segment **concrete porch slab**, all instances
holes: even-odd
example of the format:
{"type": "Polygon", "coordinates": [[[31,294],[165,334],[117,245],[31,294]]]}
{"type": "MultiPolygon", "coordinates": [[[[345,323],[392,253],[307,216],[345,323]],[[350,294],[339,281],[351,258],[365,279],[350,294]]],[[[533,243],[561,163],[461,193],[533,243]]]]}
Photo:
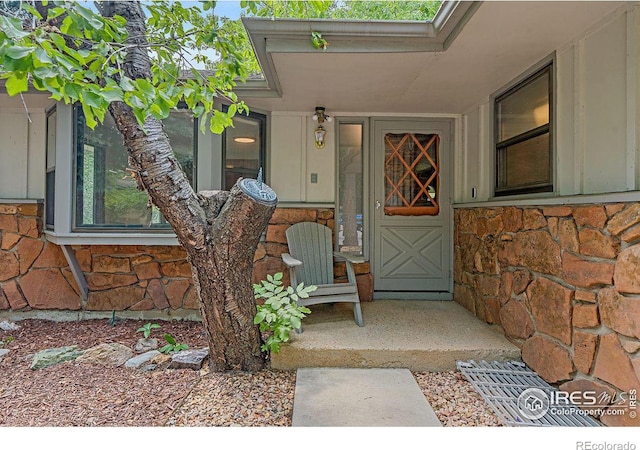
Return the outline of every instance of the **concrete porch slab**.
{"type": "Polygon", "coordinates": [[[405,369],[307,368],[297,370],[292,422],[292,426],[334,427],[343,426],[359,427],[364,426],[382,427],[387,426],[405,427],[410,426],[442,426],[410,371],[405,369]]]}
{"type": "Polygon", "coordinates": [[[303,322],[303,334],[292,333],[291,341],[281,347],[280,353],[272,355],[271,367],[278,370],[293,370],[306,367],[384,368],[407,368],[413,371],[443,371],[456,370],[456,360],[521,360],[520,349],[507,340],[501,331],[477,319],[461,306],[453,301],[377,300],[369,303],[361,303],[365,327],[358,327],[353,320],[353,313],[350,304],[315,305],[309,308],[313,311],[303,322]]]}

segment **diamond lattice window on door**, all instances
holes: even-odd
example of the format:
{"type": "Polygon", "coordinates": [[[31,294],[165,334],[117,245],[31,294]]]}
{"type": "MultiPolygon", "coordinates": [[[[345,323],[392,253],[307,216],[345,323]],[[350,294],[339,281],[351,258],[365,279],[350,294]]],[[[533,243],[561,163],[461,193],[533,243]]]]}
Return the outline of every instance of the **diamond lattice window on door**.
{"type": "Polygon", "coordinates": [[[440,138],[437,134],[404,133],[400,134],[388,133],[385,136],[385,198],[384,211],[385,215],[403,215],[408,216],[431,215],[437,215],[439,211],[438,195],[439,191],[439,162],[438,158],[440,138]]]}

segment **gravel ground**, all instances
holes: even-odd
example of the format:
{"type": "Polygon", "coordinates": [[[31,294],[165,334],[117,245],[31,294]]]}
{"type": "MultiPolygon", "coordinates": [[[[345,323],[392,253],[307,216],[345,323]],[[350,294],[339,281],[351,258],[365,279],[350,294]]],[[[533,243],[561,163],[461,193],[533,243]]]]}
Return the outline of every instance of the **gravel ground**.
{"type": "MultiPolygon", "coordinates": [[[[0,427],[36,426],[71,427],[121,426],[126,427],[174,426],[222,427],[229,426],[260,427],[291,426],[296,373],[265,370],[255,374],[241,372],[220,374],[189,370],[164,370],[141,372],[121,367],[111,368],[69,362],[37,371],[29,369],[32,354],[43,349],[71,345],[85,349],[101,343],[118,342],[133,348],[141,334],[135,332],[145,321],[124,320],[112,327],[107,320],[91,320],[80,322],[54,322],[42,320],[19,321],[20,329],[16,331],[0,331],[0,339],[11,352],[0,361],[0,372],[4,381],[0,384],[0,427]]],[[[499,426],[497,418],[459,372],[415,373],[416,380],[444,426],[499,426]]],[[[159,339],[165,332],[193,348],[206,347],[206,338],[201,323],[181,321],[167,322],[157,321],[163,327],[152,334],[159,339]]]]}

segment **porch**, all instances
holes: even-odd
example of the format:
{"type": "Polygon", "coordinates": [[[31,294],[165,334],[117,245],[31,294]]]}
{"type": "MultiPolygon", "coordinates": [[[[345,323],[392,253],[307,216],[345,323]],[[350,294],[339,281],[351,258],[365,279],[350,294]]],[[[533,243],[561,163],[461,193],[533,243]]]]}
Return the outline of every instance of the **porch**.
{"type": "Polygon", "coordinates": [[[354,322],[351,304],[329,304],[310,307],[312,312],[303,322],[303,334],[292,334],[291,342],[282,347],[280,353],[272,355],[272,369],[291,370],[303,367],[341,367],[360,368],[379,367],[392,368],[403,367],[415,371],[446,371],[456,369],[456,360],[520,360],[520,350],[505,338],[500,330],[479,320],[457,303],[452,301],[396,300],[378,300],[361,303],[365,327],[358,327],[354,322]]]}

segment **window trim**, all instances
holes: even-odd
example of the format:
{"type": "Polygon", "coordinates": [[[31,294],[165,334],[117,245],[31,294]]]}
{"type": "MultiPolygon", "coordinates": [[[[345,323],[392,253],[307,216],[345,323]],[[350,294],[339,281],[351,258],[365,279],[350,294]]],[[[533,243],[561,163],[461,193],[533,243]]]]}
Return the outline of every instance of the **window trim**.
{"type": "Polygon", "coordinates": [[[45,190],[44,213],[44,226],[45,230],[55,230],[55,212],[56,208],[55,193],[56,187],[55,187],[57,148],[57,123],[58,119],[57,108],[57,104],[55,104],[45,110],[45,137],[45,190]],[[50,124],[49,119],[55,114],[56,116],[56,124],[54,128],[54,149],[53,161],[49,161],[49,152],[50,124]],[[53,183],[51,193],[48,188],[49,187],[48,180],[49,174],[52,174],[53,183]],[[51,219],[51,223],[49,223],[49,219],[51,219]]]}
{"type": "MultiPolygon", "coordinates": [[[[72,125],[72,143],[71,156],[72,160],[71,183],[71,191],[72,195],[71,204],[71,233],[82,235],[90,233],[93,234],[116,234],[127,235],[132,234],[147,235],[151,234],[170,235],[175,235],[174,231],[168,223],[160,224],[154,227],[143,227],[103,226],[87,227],[77,225],[78,205],[78,190],[77,180],[79,143],[78,138],[79,134],[78,125],[78,114],[81,110],[79,104],[71,105],[72,125]]],[[[197,191],[198,176],[197,178],[199,135],[199,129],[198,118],[193,117],[193,155],[194,165],[192,173],[193,188],[197,191]]],[[[185,104],[178,104],[178,109],[188,111],[185,104]]]]}
{"type": "MultiPolygon", "coordinates": [[[[269,183],[267,165],[267,114],[250,110],[248,114],[240,113],[236,115],[242,116],[259,122],[259,137],[261,145],[259,152],[259,156],[261,163],[263,177],[263,181],[267,184],[269,183]]],[[[224,190],[225,186],[225,181],[227,145],[226,143],[227,129],[225,129],[221,135],[221,151],[220,172],[221,176],[220,181],[220,189],[224,190]]],[[[222,112],[227,112],[229,105],[223,103],[222,108],[222,112]]]]}
{"type": "Polygon", "coordinates": [[[554,192],[557,186],[556,177],[555,156],[556,152],[555,137],[556,103],[555,99],[556,67],[555,54],[552,54],[511,82],[507,87],[502,89],[497,93],[491,96],[491,113],[493,130],[492,137],[493,161],[493,198],[499,198],[527,194],[547,195],[554,192]],[[549,77],[548,93],[549,97],[549,123],[545,124],[509,138],[503,141],[499,141],[499,119],[496,107],[497,103],[537,80],[543,73],[548,73],[549,77]],[[550,183],[541,184],[512,188],[498,188],[500,149],[531,140],[531,139],[549,133],[549,167],[550,183]]]}

